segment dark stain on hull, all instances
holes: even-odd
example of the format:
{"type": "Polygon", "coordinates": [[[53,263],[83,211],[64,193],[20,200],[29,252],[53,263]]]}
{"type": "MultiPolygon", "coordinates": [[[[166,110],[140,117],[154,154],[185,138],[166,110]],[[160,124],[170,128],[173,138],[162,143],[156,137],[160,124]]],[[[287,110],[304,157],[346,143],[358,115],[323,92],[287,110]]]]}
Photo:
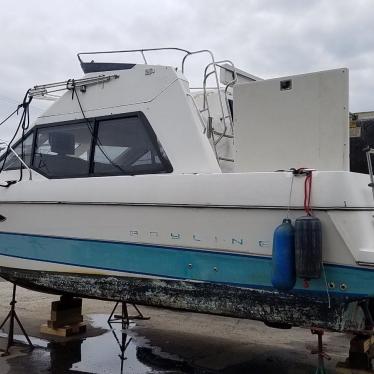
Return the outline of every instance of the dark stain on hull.
{"type": "Polygon", "coordinates": [[[117,300],[144,305],[235,317],[263,321],[270,325],[285,325],[308,327],[319,327],[335,331],[364,330],[367,324],[367,319],[361,305],[364,300],[353,299],[346,297],[331,297],[330,305],[326,296],[318,296],[306,293],[283,293],[270,290],[263,290],[237,287],[219,284],[174,280],[168,280],[128,277],[51,272],[4,268],[0,267],[0,275],[6,279],[21,286],[42,292],[60,294],[68,294],[82,297],[109,300],[117,300]]]}

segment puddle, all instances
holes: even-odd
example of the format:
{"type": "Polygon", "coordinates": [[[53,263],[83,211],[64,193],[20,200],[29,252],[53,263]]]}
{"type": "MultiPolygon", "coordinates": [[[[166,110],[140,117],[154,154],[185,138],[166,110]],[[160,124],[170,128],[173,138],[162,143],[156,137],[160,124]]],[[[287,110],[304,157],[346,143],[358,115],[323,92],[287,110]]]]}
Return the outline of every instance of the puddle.
{"type": "MultiPolygon", "coordinates": [[[[120,322],[109,325],[107,321],[108,315],[95,314],[86,316],[90,319],[92,329],[98,329],[103,333],[98,336],[83,338],[76,338],[62,342],[51,342],[42,339],[32,338],[31,339],[36,348],[30,352],[26,345],[10,356],[0,360],[0,374],[7,373],[13,374],[66,373],[135,374],[231,374],[248,373],[255,374],[259,373],[276,374],[299,373],[313,372],[313,366],[305,362],[296,371],[291,353],[286,351],[272,352],[264,352],[261,347],[250,355],[250,349],[241,362],[220,370],[211,370],[191,365],[177,356],[171,355],[152,345],[143,337],[138,335],[133,331],[134,323],[130,324],[128,329],[122,330],[120,322]]],[[[23,337],[17,335],[14,339],[18,342],[26,342],[23,337]]],[[[0,332],[0,337],[6,337],[6,335],[0,332]]]]}
{"type": "MultiPolygon", "coordinates": [[[[33,337],[29,337],[34,347],[39,348],[47,348],[47,347],[49,343],[47,340],[45,340],[33,337]]],[[[26,339],[25,336],[21,335],[14,334],[14,340],[17,342],[21,343],[28,344],[26,339]]],[[[5,338],[6,340],[8,335],[0,330],[0,338],[5,338]]]]}
{"type": "MultiPolygon", "coordinates": [[[[57,368],[61,367],[61,363],[65,364],[69,360],[71,364],[71,369],[81,372],[104,373],[112,373],[116,372],[120,373],[121,365],[123,365],[123,372],[144,373],[150,373],[150,368],[138,361],[136,355],[137,346],[133,338],[121,330],[121,324],[116,323],[111,325],[114,330],[109,330],[102,335],[95,337],[88,338],[82,341],[75,341],[73,345],[70,344],[66,347],[62,347],[61,344],[56,343],[51,346],[51,359],[53,357],[54,364],[57,364],[57,368]]],[[[92,326],[96,328],[109,328],[107,321],[108,315],[96,315],[92,316],[88,316],[91,320],[92,326]]],[[[129,326],[130,331],[132,326],[129,326]]]]}
{"type": "MultiPolygon", "coordinates": [[[[35,347],[31,352],[25,347],[17,357],[10,356],[7,361],[11,374],[26,373],[30,374],[39,373],[77,373],[124,374],[128,373],[135,374],[160,374],[207,373],[204,371],[196,371],[186,363],[173,356],[169,356],[165,353],[161,353],[159,349],[152,350],[142,339],[131,336],[131,329],[136,325],[131,323],[128,329],[122,331],[120,323],[112,323],[110,326],[107,322],[108,315],[88,315],[92,327],[107,330],[102,335],[80,339],[75,339],[64,342],[50,342],[36,338],[30,338],[35,347]]],[[[25,337],[16,335],[14,341],[26,343],[25,337]]],[[[0,332],[0,337],[7,337],[4,333],[0,332]]]]}

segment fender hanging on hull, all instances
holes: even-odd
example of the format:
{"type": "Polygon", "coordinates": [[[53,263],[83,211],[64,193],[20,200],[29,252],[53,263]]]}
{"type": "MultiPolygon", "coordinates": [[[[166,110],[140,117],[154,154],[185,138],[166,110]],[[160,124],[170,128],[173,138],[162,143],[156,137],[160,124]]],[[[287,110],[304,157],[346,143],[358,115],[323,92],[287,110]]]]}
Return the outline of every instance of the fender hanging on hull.
{"type": "Polygon", "coordinates": [[[272,324],[288,324],[294,326],[309,327],[319,327],[338,332],[364,330],[368,322],[361,304],[368,299],[340,297],[332,297],[330,305],[324,295],[320,296],[303,293],[290,292],[284,293],[270,290],[236,287],[213,283],[129,277],[112,276],[25,270],[0,267],[0,275],[7,280],[20,286],[41,292],[60,294],[69,294],[80,297],[127,302],[157,307],[175,309],[249,319],[258,320],[272,324]]]}

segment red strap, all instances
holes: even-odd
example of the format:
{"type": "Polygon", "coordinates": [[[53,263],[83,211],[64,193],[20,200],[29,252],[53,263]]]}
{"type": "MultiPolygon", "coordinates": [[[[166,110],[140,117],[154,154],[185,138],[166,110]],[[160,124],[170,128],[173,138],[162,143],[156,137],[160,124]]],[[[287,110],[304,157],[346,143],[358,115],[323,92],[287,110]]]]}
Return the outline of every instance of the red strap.
{"type": "Polygon", "coordinates": [[[312,212],[311,207],[311,199],[312,179],[312,171],[309,171],[307,175],[304,182],[304,209],[306,213],[306,214],[310,216],[312,212]]]}

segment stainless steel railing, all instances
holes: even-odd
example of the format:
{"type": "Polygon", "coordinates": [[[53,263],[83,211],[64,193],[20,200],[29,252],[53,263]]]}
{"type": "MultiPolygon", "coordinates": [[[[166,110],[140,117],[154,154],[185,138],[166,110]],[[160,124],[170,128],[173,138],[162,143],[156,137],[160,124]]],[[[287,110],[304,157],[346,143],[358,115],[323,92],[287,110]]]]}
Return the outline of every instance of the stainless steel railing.
{"type": "MultiPolygon", "coordinates": [[[[237,81],[237,73],[234,64],[229,60],[216,61],[214,55],[211,51],[206,49],[194,51],[190,51],[179,47],[162,47],[160,48],[132,49],[124,50],[99,51],[83,52],[77,54],[80,63],[84,63],[82,56],[92,55],[113,54],[118,54],[139,53],[145,64],[149,64],[146,55],[147,53],[159,51],[176,51],[184,54],[181,60],[180,67],[184,75],[187,61],[192,56],[199,54],[207,54],[211,61],[204,69],[203,84],[203,108],[199,113],[199,120],[203,122],[203,130],[207,137],[212,137],[212,145],[217,158],[227,161],[234,161],[230,159],[220,157],[217,153],[217,144],[224,138],[234,138],[234,128],[229,106],[228,95],[228,89],[234,85],[237,81]],[[223,124],[223,131],[218,131],[212,127],[212,118],[208,100],[207,79],[213,75],[215,83],[210,89],[216,90],[219,102],[219,106],[221,114],[220,118],[223,124]],[[233,75],[233,80],[221,87],[218,75],[218,68],[230,71],[233,75]],[[205,125],[201,113],[206,111],[208,115],[207,121],[205,125]],[[232,133],[228,134],[229,125],[232,133]],[[225,114],[224,106],[226,106],[227,114],[225,114]],[[222,64],[229,65],[224,67],[222,64]],[[222,89],[224,93],[222,96],[222,89]]],[[[197,109],[196,102],[190,94],[188,96],[192,99],[194,108],[197,109]]]]}
{"type": "Polygon", "coordinates": [[[368,185],[372,190],[373,196],[373,200],[374,198],[374,181],[373,168],[372,164],[371,155],[374,154],[374,149],[369,147],[368,147],[364,149],[364,151],[366,154],[367,161],[369,174],[370,182],[368,185]]]}

